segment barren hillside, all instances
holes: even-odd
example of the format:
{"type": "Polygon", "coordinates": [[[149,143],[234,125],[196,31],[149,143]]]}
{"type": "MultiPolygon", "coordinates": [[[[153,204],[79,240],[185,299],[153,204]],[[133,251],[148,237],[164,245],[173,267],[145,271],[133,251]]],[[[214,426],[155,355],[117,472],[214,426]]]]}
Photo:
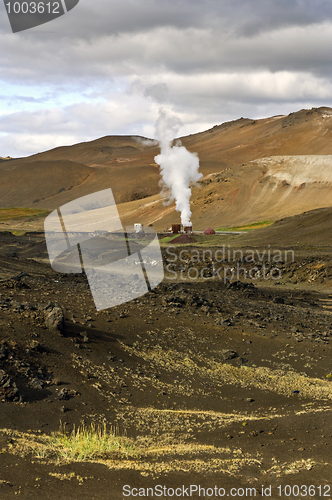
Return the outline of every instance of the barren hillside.
{"type": "MultiPolygon", "coordinates": [[[[199,186],[193,188],[192,202],[193,222],[196,229],[202,229],[207,225],[222,227],[244,224],[266,219],[273,220],[332,205],[332,109],[323,107],[280,116],[257,120],[241,119],[214,127],[207,131],[181,138],[182,142],[190,151],[199,153],[200,169],[204,177],[199,186]]],[[[26,158],[0,162],[1,179],[0,196],[2,207],[19,206],[52,209],[76,198],[108,187],[112,188],[124,225],[139,222],[146,224],[152,223],[156,229],[164,229],[179,219],[173,205],[165,206],[159,195],[159,170],[153,159],[159,151],[155,143],[138,137],[125,137],[109,136],[94,141],[55,149],[26,158]]]]}
{"type": "Polygon", "coordinates": [[[251,247],[263,247],[267,249],[268,245],[275,248],[281,246],[285,248],[288,247],[294,249],[301,247],[305,251],[309,250],[314,253],[318,248],[321,252],[325,250],[330,255],[332,244],[332,208],[328,207],[309,211],[301,214],[281,219],[269,226],[259,229],[259,231],[249,231],[242,235],[238,236],[234,240],[234,244],[251,247]]]}

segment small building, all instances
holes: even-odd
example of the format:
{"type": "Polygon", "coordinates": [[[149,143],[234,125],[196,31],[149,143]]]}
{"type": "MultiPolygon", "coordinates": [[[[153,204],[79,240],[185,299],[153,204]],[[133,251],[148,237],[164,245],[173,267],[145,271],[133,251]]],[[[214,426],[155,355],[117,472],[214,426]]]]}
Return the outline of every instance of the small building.
{"type": "Polygon", "coordinates": [[[185,226],[183,226],[183,229],[184,233],[190,233],[191,235],[192,231],[192,224],[190,223],[185,226]]]}
{"type": "Polygon", "coordinates": [[[175,234],[179,234],[181,230],[181,224],[172,224],[172,233],[175,234]]]}
{"type": "Polygon", "coordinates": [[[212,235],[216,234],[214,229],[209,227],[204,230],[204,235],[212,235]]]}

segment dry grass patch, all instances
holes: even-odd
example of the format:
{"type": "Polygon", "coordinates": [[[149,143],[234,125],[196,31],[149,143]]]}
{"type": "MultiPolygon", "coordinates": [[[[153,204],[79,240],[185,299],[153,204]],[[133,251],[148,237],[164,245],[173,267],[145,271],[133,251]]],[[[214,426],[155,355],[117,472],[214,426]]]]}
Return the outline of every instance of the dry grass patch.
{"type": "Polygon", "coordinates": [[[267,227],[273,224],[274,222],[275,221],[265,220],[241,226],[232,227],[226,228],[218,228],[217,231],[245,231],[257,229],[267,227]]]}
{"type": "Polygon", "coordinates": [[[158,437],[159,444],[171,448],[175,442],[178,446],[181,442],[187,442],[195,431],[213,430],[225,428],[231,424],[239,424],[251,421],[256,421],[279,417],[276,413],[272,413],[264,415],[260,415],[241,413],[226,413],[210,411],[158,409],[149,407],[147,408],[129,408],[118,411],[118,419],[124,427],[134,424],[136,429],[140,432],[148,432],[153,435],[158,437]]]}
{"type": "MultiPolygon", "coordinates": [[[[6,429],[1,430],[0,434],[7,435],[11,437],[7,452],[24,457],[28,455],[58,465],[79,462],[90,462],[103,464],[112,469],[121,470],[133,470],[140,471],[142,475],[150,475],[157,476],[162,473],[166,473],[174,471],[203,472],[220,471],[233,475],[246,465],[261,465],[259,455],[254,457],[237,448],[233,449],[226,447],[216,447],[212,445],[202,445],[195,443],[175,443],[171,444],[164,439],[147,437],[134,440],[123,437],[112,431],[107,431],[105,426],[81,426],[68,434],[62,426],[58,432],[51,435],[30,433],[22,433],[6,429]]],[[[79,478],[75,473],[53,473],[54,477],[63,480],[77,479],[82,480],[88,478],[79,478]]]]}
{"type": "Polygon", "coordinates": [[[26,208],[0,208],[0,221],[4,221],[12,219],[16,219],[24,217],[45,217],[51,212],[47,210],[46,210],[26,208]]]}
{"type": "MultiPolygon", "coordinates": [[[[303,470],[312,470],[318,463],[311,459],[303,459],[296,461],[292,462],[276,463],[272,467],[265,471],[264,470],[262,474],[275,475],[278,477],[282,477],[284,475],[296,474],[303,470]]],[[[274,458],[273,460],[275,462],[277,461],[274,458]]]]}
{"type": "Polygon", "coordinates": [[[135,457],[139,456],[139,451],[135,445],[134,441],[120,435],[113,429],[107,430],[105,425],[103,426],[91,424],[89,427],[83,424],[77,428],[74,427],[70,433],[66,431],[65,426],[61,425],[59,431],[48,435],[44,434],[22,433],[9,430],[1,430],[1,434],[6,434],[12,437],[11,442],[8,447],[8,451],[13,454],[24,456],[31,454],[39,458],[49,458],[61,462],[84,461],[88,461],[106,457],[110,458],[135,457]]]}
{"type": "Polygon", "coordinates": [[[199,376],[211,379],[214,384],[222,384],[236,385],[242,387],[254,387],[263,390],[271,391],[284,396],[292,396],[294,391],[299,391],[297,394],[298,397],[320,400],[328,400],[332,399],[332,385],[330,381],[313,378],[298,373],[292,370],[288,371],[280,369],[273,369],[265,367],[249,367],[245,366],[237,367],[230,364],[218,362],[208,359],[201,355],[191,356],[186,355],[177,351],[164,349],[160,346],[156,346],[151,349],[141,349],[123,345],[123,348],[159,368],[171,372],[176,371],[181,373],[187,377],[197,378],[199,376]]]}

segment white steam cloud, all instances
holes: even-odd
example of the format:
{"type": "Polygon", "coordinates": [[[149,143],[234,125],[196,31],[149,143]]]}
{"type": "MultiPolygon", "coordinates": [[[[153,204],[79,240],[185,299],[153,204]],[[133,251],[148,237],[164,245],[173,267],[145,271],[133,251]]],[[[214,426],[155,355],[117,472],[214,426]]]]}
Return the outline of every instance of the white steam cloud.
{"type": "Polygon", "coordinates": [[[181,213],[181,223],[185,226],[190,224],[191,211],[189,202],[191,194],[190,182],[198,182],[202,175],[199,171],[199,160],[197,154],[189,152],[181,143],[179,139],[174,146],[173,141],[177,134],[181,123],[177,117],[161,109],[159,113],[159,117],[156,124],[156,138],[159,143],[161,153],[154,158],[155,162],[160,166],[163,184],[171,190],[171,199],[176,201],[176,210],[181,213]]]}

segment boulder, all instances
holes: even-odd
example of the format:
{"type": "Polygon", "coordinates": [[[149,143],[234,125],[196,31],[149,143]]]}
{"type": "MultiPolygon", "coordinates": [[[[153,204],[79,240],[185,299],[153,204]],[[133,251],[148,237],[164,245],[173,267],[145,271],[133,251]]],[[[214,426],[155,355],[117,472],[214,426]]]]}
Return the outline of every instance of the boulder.
{"type": "Polygon", "coordinates": [[[50,302],[44,307],[45,320],[45,324],[48,329],[52,332],[62,334],[64,330],[64,314],[61,306],[57,303],[50,302]]]}

